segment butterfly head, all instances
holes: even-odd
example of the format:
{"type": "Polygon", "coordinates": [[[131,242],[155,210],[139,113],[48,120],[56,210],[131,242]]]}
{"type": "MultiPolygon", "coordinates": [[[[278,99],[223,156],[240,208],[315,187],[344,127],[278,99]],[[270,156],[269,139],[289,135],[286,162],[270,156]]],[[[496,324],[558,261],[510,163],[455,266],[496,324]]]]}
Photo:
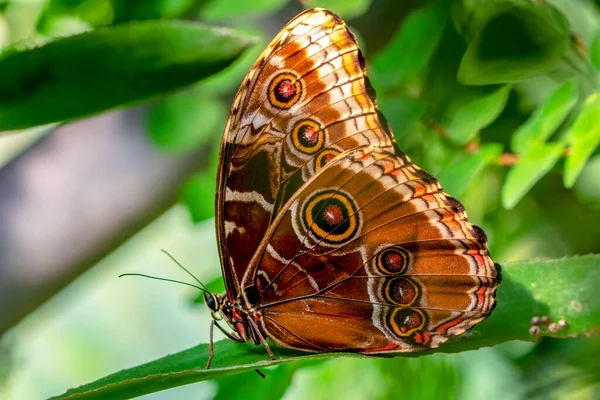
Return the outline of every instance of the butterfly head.
{"type": "Polygon", "coordinates": [[[224,305],[224,299],[221,295],[215,294],[208,292],[204,292],[205,303],[211,312],[213,319],[218,320],[222,319],[222,313],[224,305]]]}

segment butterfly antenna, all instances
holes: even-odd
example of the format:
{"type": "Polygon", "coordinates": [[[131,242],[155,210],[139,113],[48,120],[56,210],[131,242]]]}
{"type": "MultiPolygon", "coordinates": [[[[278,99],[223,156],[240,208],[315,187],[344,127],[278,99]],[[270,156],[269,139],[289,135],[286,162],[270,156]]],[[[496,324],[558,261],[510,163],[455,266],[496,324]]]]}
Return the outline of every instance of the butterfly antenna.
{"type": "Polygon", "coordinates": [[[179,262],[167,251],[165,249],[161,249],[161,251],[165,254],[177,265],[189,275],[199,284],[201,288],[200,289],[205,292],[209,294],[211,294],[211,293],[201,281],[187,269],[179,262]]]}
{"type": "Polygon", "coordinates": [[[125,273],[120,275],[119,274],[119,278],[126,276],[137,276],[164,281],[182,284],[196,288],[204,292],[206,292],[210,294],[205,288],[187,282],[176,280],[165,278],[149,275],[138,273],[125,273]]]}

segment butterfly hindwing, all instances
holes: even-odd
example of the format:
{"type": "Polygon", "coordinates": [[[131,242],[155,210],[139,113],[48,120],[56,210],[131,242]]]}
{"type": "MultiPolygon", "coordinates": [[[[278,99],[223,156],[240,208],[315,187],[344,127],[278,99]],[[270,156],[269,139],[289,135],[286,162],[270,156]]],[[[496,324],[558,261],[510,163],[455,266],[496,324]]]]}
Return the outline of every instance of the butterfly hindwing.
{"type": "Polygon", "coordinates": [[[405,156],[374,148],[363,148],[345,153],[327,166],[302,188],[281,211],[268,233],[268,243],[255,270],[248,270],[243,285],[258,295],[267,333],[285,344],[291,336],[299,338],[291,346],[306,350],[329,349],[371,352],[384,351],[413,351],[437,346],[449,337],[463,332],[487,316],[493,308],[497,274],[488,250],[485,236],[479,228],[470,224],[461,204],[446,194],[435,179],[417,167],[405,156]],[[325,333],[326,324],[316,330],[310,320],[329,321],[331,329],[325,333]]]}

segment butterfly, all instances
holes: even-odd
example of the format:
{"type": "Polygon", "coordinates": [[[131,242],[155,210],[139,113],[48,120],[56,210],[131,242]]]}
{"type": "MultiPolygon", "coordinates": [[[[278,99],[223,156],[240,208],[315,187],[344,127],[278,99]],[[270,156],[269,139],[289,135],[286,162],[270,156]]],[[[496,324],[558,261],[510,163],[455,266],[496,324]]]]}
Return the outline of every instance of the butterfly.
{"type": "Polygon", "coordinates": [[[436,347],[485,319],[495,306],[495,293],[500,279],[499,268],[489,255],[486,236],[482,229],[469,223],[463,205],[444,192],[437,180],[416,165],[396,145],[392,130],[379,108],[355,37],[339,17],[325,9],[310,9],[293,18],[270,43],[245,77],[234,101],[221,143],[216,198],[216,227],[226,295],[205,293],[205,301],[212,314],[209,367],[213,357],[212,336],[215,325],[232,340],[264,345],[271,358],[275,359],[266,338],[280,346],[308,352],[348,351],[369,354],[385,354],[422,351],[436,347]]]}

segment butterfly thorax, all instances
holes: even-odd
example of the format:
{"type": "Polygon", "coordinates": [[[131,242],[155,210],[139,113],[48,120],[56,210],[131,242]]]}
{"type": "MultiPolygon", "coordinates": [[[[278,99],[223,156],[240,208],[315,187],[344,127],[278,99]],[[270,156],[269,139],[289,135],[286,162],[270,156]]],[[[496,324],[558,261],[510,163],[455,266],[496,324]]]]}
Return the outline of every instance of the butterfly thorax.
{"type": "Polygon", "coordinates": [[[260,336],[264,336],[264,332],[257,332],[257,330],[261,330],[259,321],[261,320],[262,316],[260,312],[254,308],[249,308],[237,302],[232,302],[227,296],[223,296],[216,294],[205,295],[205,302],[211,313],[214,321],[225,320],[231,329],[237,334],[235,339],[241,342],[245,342],[251,340],[256,344],[260,343],[260,336]]]}

